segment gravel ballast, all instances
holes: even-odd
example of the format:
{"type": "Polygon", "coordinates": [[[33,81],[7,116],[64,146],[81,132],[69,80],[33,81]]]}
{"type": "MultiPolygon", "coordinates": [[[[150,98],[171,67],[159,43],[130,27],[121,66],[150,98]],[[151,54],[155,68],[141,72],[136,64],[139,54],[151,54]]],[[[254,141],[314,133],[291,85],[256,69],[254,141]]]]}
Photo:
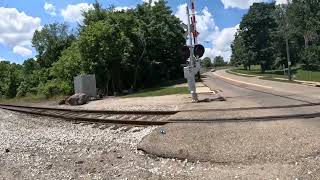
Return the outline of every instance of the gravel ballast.
{"type": "Polygon", "coordinates": [[[0,179],[239,179],[292,179],[296,177],[292,170],[296,170],[304,164],[310,165],[308,172],[304,172],[304,177],[311,179],[315,177],[317,169],[313,169],[319,160],[316,156],[308,157],[301,159],[298,164],[278,163],[233,164],[231,163],[222,164],[210,162],[190,162],[187,160],[179,160],[172,158],[163,158],[151,156],[137,150],[137,144],[145,137],[153,131],[158,131],[157,127],[132,127],[128,130],[126,126],[117,129],[110,125],[75,123],[57,119],[24,115],[3,110],[0,111],[0,179]]]}

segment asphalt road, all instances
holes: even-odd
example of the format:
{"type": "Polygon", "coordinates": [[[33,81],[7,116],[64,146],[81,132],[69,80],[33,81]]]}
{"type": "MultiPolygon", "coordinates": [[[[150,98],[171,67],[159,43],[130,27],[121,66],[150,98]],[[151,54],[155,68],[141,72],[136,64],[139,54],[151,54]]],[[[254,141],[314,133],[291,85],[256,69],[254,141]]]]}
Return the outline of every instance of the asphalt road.
{"type": "Polygon", "coordinates": [[[264,118],[264,120],[271,120],[276,119],[270,117],[289,117],[294,118],[307,116],[316,117],[320,117],[320,88],[294,84],[268,81],[252,78],[242,77],[229,74],[224,71],[219,71],[214,74],[210,72],[205,75],[204,82],[211,90],[221,92],[217,95],[223,97],[227,100],[223,102],[216,102],[192,104],[187,105],[184,112],[177,114],[171,118],[175,120],[226,120],[248,120],[258,118],[264,118]],[[196,112],[200,110],[202,112],[196,112]]]}
{"type": "Polygon", "coordinates": [[[315,96],[309,96],[312,94],[316,94],[320,95],[320,88],[312,87],[304,85],[300,85],[285,83],[262,80],[254,78],[241,77],[234,75],[228,74],[223,70],[214,74],[212,73],[207,73],[204,80],[206,85],[213,89],[218,89],[222,90],[222,94],[227,98],[244,98],[249,101],[253,102],[259,106],[266,106],[289,105],[298,104],[315,103],[319,103],[320,99],[315,96]],[[293,91],[298,88],[296,87],[300,87],[298,91],[293,91]],[[228,79],[221,78],[223,77],[228,79]],[[308,91],[313,90],[310,92],[308,91]]]}
{"type": "Polygon", "coordinates": [[[194,161],[208,161],[220,169],[219,173],[215,173],[215,179],[222,179],[227,174],[242,179],[320,179],[320,118],[285,118],[280,120],[266,119],[259,121],[223,121],[207,123],[187,123],[188,120],[216,120],[238,118],[247,119],[251,117],[267,117],[271,115],[291,115],[316,113],[320,111],[320,106],[313,103],[320,103],[320,88],[314,88],[306,86],[253,79],[226,74],[224,71],[218,71],[216,75],[209,73],[203,82],[213,90],[221,90],[220,96],[225,97],[227,101],[195,104],[190,104],[186,109],[194,111],[180,113],[173,118],[187,120],[183,123],[168,124],[145,137],[139,145],[139,148],[147,152],[158,156],[179,158],[194,161]]]}
{"type": "Polygon", "coordinates": [[[311,86],[289,83],[278,82],[274,81],[262,80],[256,77],[244,77],[231,74],[227,73],[226,70],[221,70],[214,73],[207,73],[206,76],[205,83],[211,88],[218,88],[222,89],[225,95],[231,97],[238,97],[249,98],[248,101],[254,101],[263,106],[270,106],[279,104],[288,105],[302,103],[320,103],[320,87],[311,87],[311,86]]]}

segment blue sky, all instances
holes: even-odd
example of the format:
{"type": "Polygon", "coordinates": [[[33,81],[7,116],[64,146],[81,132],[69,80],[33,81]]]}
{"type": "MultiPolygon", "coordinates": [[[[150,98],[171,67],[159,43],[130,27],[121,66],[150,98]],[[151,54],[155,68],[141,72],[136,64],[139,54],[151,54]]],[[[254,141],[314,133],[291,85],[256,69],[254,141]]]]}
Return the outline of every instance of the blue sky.
{"type": "MultiPolygon", "coordinates": [[[[56,22],[65,22],[72,27],[76,27],[81,20],[80,11],[89,9],[94,0],[8,0],[0,0],[0,60],[7,60],[18,63],[22,63],[26,58],[34,57],[36,53],[31,45],[32,32],[37,29],[46,24],[56,22]]],[[[201,34],[200,37],[200,42],[204,44],[207,49],[206,56],[212,57],[221,55],[227,59],[230,57],[230,44],[242,17],[253,2],[267,1],[269,0],[196,0],[196,6],[199,30],[201,34]]],[[[144,1],[142,0],[100,0],[104,7],[112,5],[119,8],[133,7],[144,1]]],[[[185,6],[186,0],[168,0],[168,4],[171,8],[174,14],[183,21],[185,17],[185,6]]]]}

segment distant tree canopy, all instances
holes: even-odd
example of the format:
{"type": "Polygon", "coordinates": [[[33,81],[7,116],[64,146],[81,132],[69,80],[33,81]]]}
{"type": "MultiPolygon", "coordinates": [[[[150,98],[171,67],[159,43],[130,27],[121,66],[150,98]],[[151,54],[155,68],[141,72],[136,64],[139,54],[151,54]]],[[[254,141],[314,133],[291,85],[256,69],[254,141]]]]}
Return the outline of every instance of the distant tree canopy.
{"type": "Polygon", "coordinates": [[[227,65],[228,63],[224,61],[223,57],[221,56],[216,56],[214,59],[214,63],[212,64],[216,67],[219,67],[227,65]]]}
{"type": "Polygon", "coordinates": [[[63,50],[71,45],[72,41],[74,41],[75,37],[71,34],[68,33],[68,26],[64,24],[60,24],[54,23],[55,24],[50,24],[46,25],[40,30],[36,30],[32,39],[32,44],[38,53],[37,57],[37,61],[38,61],[40,66],[46,68],[51,67],[52,63],[57,62],[63,50]]]}
{"type": "Polygon", "coordinates": [[[240,27],[231,46],[232,52],[231,63],[235,65],[243,65],[245,69],[250,69],[250,65],[260,65],[262,71],[278,68],[284,65],[287,66],[286,39],[287,37],[289,44],[289,49],[291,60],[293,65],[298,63],[304,65],[303,67],[308,69],[319,70],[320,64],[320,8],[318,1],[292,0],[292,2],[287,5],[276,5],[273,3],[254,3],[250,8],[248,12],[243,18],[240,24],[240,27]]]}
{"type": "Polygon", "coordinates": [[[49,97],[54,95],[63,94],[69,94],[73,92],[73,78],[78,75],[92,73],[96,75],[98,88],[107,94],[120,93],[124,90],[131,88],[137,89],[153,86],[163,81],[175,80],[183,77],[183,72],[179,62],[181,62],[178,51],[185,44],[184,33],[184,29],[180,26],[181,22],[172,12],[164,0],[161,0],[153,5],[147,3],[139,4],[136,8],[124,11],[117,11],[112,7],[105,9],[98,3],[96,2],[93,9],[83,13],[84,19],[83,23],[78,28],[77,35],[70,33],[67,25],[57,23],[45,25],[42,29],[35,32],[31,43],[37,52],[36,58],[26,60],[22,65],[12,64],[8,62],[0,62],[0,96],[8,98],[19,96],[25,96],[29,94],[43,94],[49,97]]]}
{"type": "Polygon", "coordinates": [[[204,67],[212,67],[213,64],[212,63],[211,59],[209,57],[205,57],[202,61],[204,67]]]}

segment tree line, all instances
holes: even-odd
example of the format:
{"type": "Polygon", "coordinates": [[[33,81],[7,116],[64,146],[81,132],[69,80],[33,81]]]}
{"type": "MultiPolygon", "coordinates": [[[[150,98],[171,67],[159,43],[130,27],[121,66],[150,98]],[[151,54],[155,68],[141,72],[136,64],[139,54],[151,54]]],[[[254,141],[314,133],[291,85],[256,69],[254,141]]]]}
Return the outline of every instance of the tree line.
{"type": "Polygon", "coordinates": [[[282,66],[288,67],[286,47],[290,48],[288,50],[292,65],[302,65],[302,68],[309,70],[320,70],[320,11],[319,0],[293,0],[285,5],[275,5],[275,3],[254,3],[250,8],[247,14],[243,17],[238,30],[236,34],[235,39],[231,46],[232,50],[231,63],[234,65],[243,65],[245,69],[250,70],[251,65],[260,65],[262,73],[268,70],[281,68],[282,66]],[[287,40],[288,46],[285,45],[287,40]]]}
{"type": "Polygon", "coordinates": [[[112,95],[131,88],[136,89],[150,87],[162,82],[183,78],[182,63],[179,56],[179,50],[185,43],[184,30],[181,26],[181,21],[172,14],[172,12],[164,0],[161,0],[153,5],[146,3],[138,5],[134,8],[128,10],[116,11],[114,7],[104,8],[98,2],[94,3],[94,8],[88,11],[83,13],[84,19],[82,24],[79,24],[76,32],[70,34],[69,27],[65,24],[54,23],[45,25],[41,30],[35,31],[32,41],[32,44],[37,53],[35,58],[28,59],[21,65],[4,61],[0,61],[0,98],[12,98],[17,96],[21,97],[33,94],[42,94],[48,97],[62,94],[64,95],[73,93],[73,78],[78,75],[83,74],[95,74],[97,81],[97,87],[102,94],[112,95]]]}
{"type": "Polygon", "coordinates": [[[227,66],[228,64],[228,62],[223,60],[225,59],[221,56],[216,56],[213,61],[212,63],[212,60],[208,57],[206,57],[202,59],[202,66],[206,68],[215,67],[220,67],[227,66]]]}

